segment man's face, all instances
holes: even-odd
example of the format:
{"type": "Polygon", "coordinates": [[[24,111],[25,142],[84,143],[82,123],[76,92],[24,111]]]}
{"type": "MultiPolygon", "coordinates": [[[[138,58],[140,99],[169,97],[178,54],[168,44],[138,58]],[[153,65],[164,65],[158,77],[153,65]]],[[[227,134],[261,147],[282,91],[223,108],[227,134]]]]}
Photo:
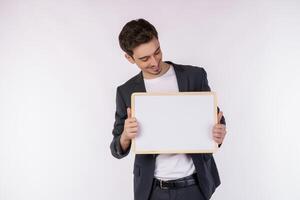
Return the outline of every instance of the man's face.
{"type": "Polygon", "coordinates": [[[133,49],[133,56],[131,57],[127,55],[126,56],[127,59],[132,63],[134,63],[142,70],[144,78],[148,78],[149,79],[157,77],[161,75],[163,65],[162,58],[162,53],[160,47],[159,40],[154,37],[152,40],[147,43],[142,44],[133,49]]]}

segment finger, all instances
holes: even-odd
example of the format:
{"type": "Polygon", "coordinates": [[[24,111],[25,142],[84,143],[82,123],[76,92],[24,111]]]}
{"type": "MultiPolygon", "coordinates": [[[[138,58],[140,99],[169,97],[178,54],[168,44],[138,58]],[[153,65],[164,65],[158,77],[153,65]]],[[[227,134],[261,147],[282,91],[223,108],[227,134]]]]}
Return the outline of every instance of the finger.
{"type": "Polygon", "coordinates": [[[131,128],[136,127],[138,127],[138,123],[136,122],[131,122],[133,123],[128,123],[127,127],[131,128]]]}
{"type": "Polygon", "coordinates": [[[220,137],[224,138],[226,134],[225,132],[215,132],[211,135],[218,137],[220,137]]]}
{"type": "Polygon", "coordinates": [[[226,132],[222,130],[216,130],[212,132],[214,133],[212,134],[224,134],[226,132]]]}
{"type": "Polygon", "coordinates": [[[133,127],[135,128],[128,128],[128,132],[131,133],[136,133],[138,131],[138,127],[133,127]]]}
{"type": "Polygon", "coordinates": [[[227,132],[223,129],[214,129],[213,128],[212,133],[224,133],[227,132]]]}
{"type": "Polygon", "coordinates": [[[222,124],[216,124],[212,127],[214,128],[219,129],[225,129],[226,126],[222,124]]]}
{"type": "Polygon", "coordinates": [[[136,118],[132,117],[134,118],[130,118],[126,119],[126,123],[130,124],[131,123],[137,122],[136,118]]]}
{"type": "Polygon", "coordinates": [[[213,136],[214,137],[218,137],[225,138],[226,134],[226,132],[216,132],[212,134],[213,136]]]}
{"type": "Polygon", "coordinates": [[[131,118],[131,110],[128,106],[127,111],[127,118],[131,118]]]}
{"type": "Polygon", "coordinates": [[[212,134],[219,134],[226,135],[226,130],[222,130],[216,129],[218,130],[214,130],[213,129],[212,134]]]}
{"type": "Polygon", "coordinates": [[[213,137],[213,138],[222,139],[223,137],[223,136],[218,134],[214,134],[213,137]]]}
{"type": "Polygon", "coordinates": [[[216,141],[220,141],[222,139],[219,137],[213,137],[213,140],[216,141]]]}
{"type": "Polygon", "coordinates": [[[224,138],[223,137],[213,136],[214,141],[215,140],[219,140],[222,141],[224,138]]]}
{"type": "Polygon", "coordinates": [[[220,125],[221,118],[222,120],[223,113],[224,112],[220,111],[217,116],[218,125],[219,123],[220,125]]]}
{"type": "Polygon", "coordinates": [[[212,132],[214,133],[211,135],[215,136],[219,136],[217,137],[225,135],[224,132],[212,132]]]}
{"type": "Polygon", "coordinates": [[[212,132],[215,133],[216,132],[221,133],[225,133],[226,131],[227,130],[223,129],[214,128],[212,132]]]}
{"type": "Polygon", "coordinates": [[[126,132],[126,136],[129,138],[132,134],[136,134],[138,132],[136,131],[131,128],[127,128],[125,132],[126,132]]]}

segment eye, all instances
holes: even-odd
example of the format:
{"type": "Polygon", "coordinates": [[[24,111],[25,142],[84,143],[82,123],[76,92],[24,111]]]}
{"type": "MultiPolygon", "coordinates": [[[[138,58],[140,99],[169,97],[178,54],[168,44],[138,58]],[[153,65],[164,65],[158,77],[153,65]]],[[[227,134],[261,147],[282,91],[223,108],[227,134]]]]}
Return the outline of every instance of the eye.
{"type": "Polygon", "coordinates": [[[160,50],[159,50],[155,52],[155,55],[158,55],[160,52],[160,50]]]}
{"type": "Polygon", "coordinates": [[[144,62],[148,61],[148,58],[145,58],[141,60],[144,62]]]}

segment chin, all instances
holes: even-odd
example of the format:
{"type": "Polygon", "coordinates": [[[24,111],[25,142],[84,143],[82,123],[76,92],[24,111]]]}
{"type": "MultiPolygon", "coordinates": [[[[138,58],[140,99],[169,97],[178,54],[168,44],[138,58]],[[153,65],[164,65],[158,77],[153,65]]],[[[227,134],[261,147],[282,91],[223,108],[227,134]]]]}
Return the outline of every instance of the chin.
{"type": "Polygon", "coordinates": [[[162,71],[161,67],[159,70],[154,72],[156,75],[160,74],[162,71]]]}

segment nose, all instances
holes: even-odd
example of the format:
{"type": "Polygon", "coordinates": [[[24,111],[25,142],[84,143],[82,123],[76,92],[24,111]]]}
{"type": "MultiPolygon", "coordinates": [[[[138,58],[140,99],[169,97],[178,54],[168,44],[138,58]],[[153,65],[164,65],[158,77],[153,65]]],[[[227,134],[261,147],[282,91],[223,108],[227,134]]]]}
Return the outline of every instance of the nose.
{"type": "Polygon", "coordinates": [[[150,62],[151,66],[157,66],[158,64],[158,63],[155,58],[156,57],[152,56],[151,56],[150,60],[151,58],[150,62]]]}

